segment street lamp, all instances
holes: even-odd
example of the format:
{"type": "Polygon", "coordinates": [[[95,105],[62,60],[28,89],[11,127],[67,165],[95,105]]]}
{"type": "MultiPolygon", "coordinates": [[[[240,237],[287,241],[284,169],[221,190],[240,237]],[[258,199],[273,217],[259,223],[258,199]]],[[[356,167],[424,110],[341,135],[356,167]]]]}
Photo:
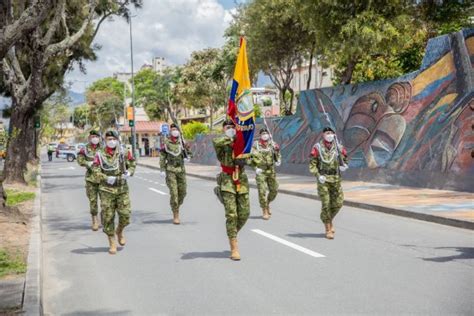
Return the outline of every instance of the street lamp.
{"type": "MultiPolygon", "coordinates": [[[[131,62],[131,86],[132,100],[131,104],[133,112],[133,118],[135,121],[135,110],[134,83],[134,73],[133,52],[133,47],[132,26],[132,18],[135,16],[130,16],[129,18],[130,36],[130,40],[131,62]]],[[[133,156],[136,157],[136,132],[135,123],[131,128],[132,144],[132,148],[133,156]]]]}

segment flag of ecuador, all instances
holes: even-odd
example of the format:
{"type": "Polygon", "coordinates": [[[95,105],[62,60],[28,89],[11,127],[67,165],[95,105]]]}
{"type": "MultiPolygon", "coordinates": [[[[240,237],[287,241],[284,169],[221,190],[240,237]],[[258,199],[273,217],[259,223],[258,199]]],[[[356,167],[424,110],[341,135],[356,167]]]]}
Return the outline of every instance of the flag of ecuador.
{"type": "Polygon", "coordinates": [[[246,40],[242,37],[240,41],[240,47],[234,72],[233,82],[229,101],[227,114],[235,122],[237,131],[233,149],[235,158],[242,158],[250,154],[252,146],[255,127],[255,119],[253,105],[253,98],[250,90],[251,86],[246,49],[246,40]]]}

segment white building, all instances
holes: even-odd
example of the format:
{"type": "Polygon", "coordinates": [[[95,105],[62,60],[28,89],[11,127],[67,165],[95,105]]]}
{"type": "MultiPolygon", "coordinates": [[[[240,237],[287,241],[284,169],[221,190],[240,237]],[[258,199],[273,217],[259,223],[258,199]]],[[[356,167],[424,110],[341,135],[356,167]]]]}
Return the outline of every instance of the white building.
{"type": "MultiPolygon", "coordinates": [[[[310,90],[318,88],[328,87],[332,86],[333,73],[333,69],[329,68],[322,68],[315,59],[313,62],[311,69],[311,75],[310,90]]],[[[309,61],[305,61],[302,65],[296,66],[292,68],[292,71],[294,76],[290,84],[291,88],[296,92],[298,92],[306,90],[308,80],[310,72],[309,65],[309,61]]]]}

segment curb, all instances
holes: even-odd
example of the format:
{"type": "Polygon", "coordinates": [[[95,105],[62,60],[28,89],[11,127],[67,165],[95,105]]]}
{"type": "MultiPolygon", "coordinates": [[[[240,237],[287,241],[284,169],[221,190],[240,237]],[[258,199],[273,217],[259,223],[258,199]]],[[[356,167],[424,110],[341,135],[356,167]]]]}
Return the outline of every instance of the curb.
{"type": "MultiPolygon", "coordinates": [[[[361,208],[367,210],[379,212],[392,215],[409,218],[420,220],[463,229],[474,230],[474,222],[465,221],[456,219],[447,218],[439,216],[410,211],[388,207],[366,203],[348,200],[344,200],[344,205],[352,207],[361,208]]],[[[316,194],[305,193],[283,189],[278,189],[279,193],[295,196],[316,200],[320,200],[316,194]]],[[[187,175],[201,179],[215,181],[215,177],[201,175],[187,172],[187,175]]],[[[158,167],[137,163],[137,165],[151,169],[160,170],[160,168],[158,167]]],[[[250,188],[257,188],[256,184],[249,183],[250,188]]]]}
{"type": "Polygon", "coordinates": [[[23,304],[22,310],[25,315],[42,315],[41,292],[41,263],[42,255],[41,232],[41,176],[38,174],[37,179],[38,186],[36,190],[36,194],[34,204],[34,212],[30,222],[31,224],[31,229],[27,262],[27,271],[25,281],[23,304]]]}

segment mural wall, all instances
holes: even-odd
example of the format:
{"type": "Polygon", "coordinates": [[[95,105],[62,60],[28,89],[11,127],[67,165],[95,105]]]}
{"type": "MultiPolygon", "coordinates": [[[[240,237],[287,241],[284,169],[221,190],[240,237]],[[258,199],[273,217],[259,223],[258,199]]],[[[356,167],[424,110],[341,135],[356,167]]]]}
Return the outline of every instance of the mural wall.
{"type": "MultiPolygon", "coordinates": [[[[440,188],[474,191],[474,69],[474,28],[429,40],[420,70],[395,79],[305,91],[301,93],[297,113],[292,116],[267,120],[275,140],[281,145],[283,160],[281,172],[300,174],[308,174],[307,167],[311,147],[320,139],[322,130],[328,123],[328,117],[336,128],[339,139],[348,149],[350,160],[350,168],[346,173],[346,179],[440,188]]],[[[197,138],[194,148],[196,155],[195,162],[210,164],[217,163],[209,136],[197,138]]]]}

